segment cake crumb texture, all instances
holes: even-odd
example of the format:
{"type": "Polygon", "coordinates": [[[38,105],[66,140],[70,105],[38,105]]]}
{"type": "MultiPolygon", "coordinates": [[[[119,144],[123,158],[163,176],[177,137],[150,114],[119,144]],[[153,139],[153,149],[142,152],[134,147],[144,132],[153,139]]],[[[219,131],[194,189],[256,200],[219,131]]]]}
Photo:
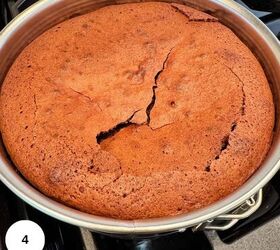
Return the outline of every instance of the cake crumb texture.
{"type": "Polygon", "coordinates": [[[261,164],[270,146],[274,121],[274,106],[268,82],[260,64],[251,52],[232,31],[220,23],[215,17],[183,5],[150,2],[107,6],[95,11],[63,22],[45,32],[27,46],[17,58],[8,73],[1,89],[1,130],[4,142],[12,160],[24,177],[43,193],[67,205],[92,214],[123,219],[136,219],[160,217],[181,214],[206,206],[226,196],[242,185],[261,164]]]}

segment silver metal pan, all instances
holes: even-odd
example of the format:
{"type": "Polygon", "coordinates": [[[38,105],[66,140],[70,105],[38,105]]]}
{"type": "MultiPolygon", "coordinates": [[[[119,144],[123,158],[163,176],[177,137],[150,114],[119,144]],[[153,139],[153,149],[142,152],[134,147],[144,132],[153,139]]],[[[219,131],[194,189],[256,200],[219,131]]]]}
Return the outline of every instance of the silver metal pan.
{"type": "MultiPolygon", "coordinates": [[[[18,173],[6,154],[4,145],[0,142],[0,178],[13,192],[32,206],[53,217],[66,222],[95,231],[122,234],[148,234],[179,230],[183,230],[188,227],[192,227],[196,230],[201,229],[216,229],[225,230],[234,224],[240,219],[247,217],[257,209],[261,203],[262,193],[262,187],[270,180],[280,167],[280,133],[279,129],[280,89],[280,45],[278,41],[262,22],[242,7],[230,0],[184,0],[175,2],[184,3],[211,13],[228,26],[249,46],[259,59],[266,71],[267,76],[270,80],[276,108],[276,119],[275,132],[273,144],[265,160],[257,172],[239,189],[225,198],[209,206],[190,213],[177,216],[155,219],[138,220],[130,221],[107,218],[84,213],[61,204],[47,197],[35,189],[24,179],[18,173]]],[[[8,69],[19,53],[29,42],[53,25],[70,17],[111,4],[118,4],[137,1],[123,0],[117,1],[107,0],[42,0],[19,15],[0,33],[0,83],[2,82],[8,69]]]]}

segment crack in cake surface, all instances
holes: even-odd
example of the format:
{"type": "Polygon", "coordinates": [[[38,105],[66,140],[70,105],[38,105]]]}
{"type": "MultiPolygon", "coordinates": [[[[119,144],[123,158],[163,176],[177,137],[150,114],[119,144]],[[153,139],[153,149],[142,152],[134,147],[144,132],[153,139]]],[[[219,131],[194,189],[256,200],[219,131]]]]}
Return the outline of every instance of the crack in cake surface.
{"type": "Polygon", "coordinates": [[[149,126],[151,118],[150,115],[153,108],[155,104],[156,100],[156,95],[155,91],[158,86],[158,79],[160,75],[164,70],[166,66],[167,61],[170,55],[170,54],[174,48],[174,47],[170,49],[170,50],[165,58],[164,63],[163,61],[162,67],[156,74],[154,78],[154,84],[152,88],[153,95],[152,98],[151,102],[149,104],[146,109],[147,121],[147,125],[149,126]]]}
{"type": "MultiPolygon", "coordinates": [[[[73,92],[87,99],[91,102],[93,102],[93,99],[89,96],[85,94],[70,87],[69,87],[73,92]]],[[[101,111],[103,111],[99,104],[97,103],[99,102],[94,102],[94,105],[95,103],[100,110],[101,111]]]]}
{"type": "MultiPolygon", "coordinates": [[[[219,160],[222,153],[227,149],[230,144],[229,142],[232,134],[235,130],[237,128],[238,122],[237,120],[236,120],[232,122],[231,127],[230,133],[223,137],[222,141],[221,142],[220,153],[215,156],[214,160],[210,160],[206,165],[204,169],[205,169],[206,172],[210,172],[211,170],[211,166],[213,162],[219,160]]],[[[219,63],[220,63],[229,70],[238,80],[241,84],[242,97],[242,101],[240,111],[240,116],[244,116],[245,115],[246,101],[246,96],[244,88],[244,83],[239,76],[235,73],[233,69],[224,63],[218,60],[216,61],[219,63]]]]}
{"type": "Polygon", "coordinates": [[[79,95],[80,95],[92,102],[93,101],[91,97],[87,95],[85,95],[85,94],[70,87],[69,87],[71,90],[79,95]]]}
{"type": "Polygon", "coordinates": [[[116,177],[112,180],[102,186],[100,189],[102,191],[107,187],[116,182],[123,176],[123,173],[121,169],[121,173],[116,177]]]}
{"type": "MultiPolygon", "coordinates": [[[[116,125],[112,128],[106,131],[101,131],[101,132],[97,134],[96,139],[97,143],[99,144],[104,140],[115,135],[116,133],[125,128],[132,125],[138,125],[135,123],[131,122],[131,121],[137,112],[138,112],[143,109],[138,109],[140,110],[135,111],[128,119],[123,122],[121,122],[116,125]]],[[[156,98],[155,90],[157,87],[157,82],[160,75],[164,70],[166,66],[166,64],[170,54],[174,47],[170,49],[170,50],[165,58],[164,63],[163,61],[162,67],[156,74],[154,78],[154,84],[152,88],[153,94],[151,102],[149,104],[146,109],[147,120],[146,124],[149,125],[150,121],[150,113],[155,104],[156,98]]],[[[83,94],[72,89],[75,92],[84,96],[83,94]]],[[[142,124],[138,124],[139,125],[144,125],[142,124]]]]}
{"type": "Polygon", "coordinates": [[[229,134],[225,135],[221,141],[221,144],[219,152],[215,157],[214,160],[208,161],[208,162],[205,167],[205,171],[208,172],[212,171],[211,170],[211,166],[213,162],[219,160],[222,153],[227,149],[230,144],[230,142],[229,142],[231,134],[234,132],[237,126],[237,122],[235,120],[231,125],[231,129],[229,134]]]}
{"type": "Polygon", "coordinates": [[[96,139],[97,143],[99,144],[104,140],[115,135],[118,132],[124,128],[125,128],[131,125],[135,125],[135,123],[131,122],[130,122],[133,118],[135,114],[141,110],[142,109],[135,111],[128,119],[124,121],[119,123],[112,128],[106,131],[101,131],[101,132],[97,134],[96,139]]]}
{"type": "Polygon", "coordinates": [[[233,69],[224,63],[220,62],[220,63],[232,72],[234,76],[238,79],[241,84],[242,98],[242,104],[240,109],[241,113],[241,115],[244,115],[245,113],[246,100],[246,96],[244,88],[245,83],[244,85],[244,83],[239,76],[235,73],[233,69]]]}
{"type": "Polygon", "coordinates": [[[187,18],[189,22],[218,22],[218,19],[204,12],[202,14],[196,10],[189,7],[185,5],[181,5],[175,4],[173,3],[169,5],[176,10],[179,13],[183,15],[187,18]],[[186,10],[183,9],[186,8],[190,8],[189,12],[186,10]],[[197,14],[199,15],[195,16],[197,14]],[[194,16],[193,15],[194,13],[194,16]]]}

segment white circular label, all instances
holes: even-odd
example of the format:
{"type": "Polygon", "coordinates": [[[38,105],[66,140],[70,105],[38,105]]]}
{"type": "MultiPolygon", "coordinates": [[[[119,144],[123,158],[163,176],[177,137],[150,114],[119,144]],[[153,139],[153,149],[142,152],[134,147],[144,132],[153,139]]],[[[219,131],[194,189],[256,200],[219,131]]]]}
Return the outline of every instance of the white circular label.
{"type": "Polygon", "coordinates": [[[5,240],[8,250],[42,250],[45,244],[45,236],[43,231],[39,225],[32,221],[28,220],[21,220],[11,225],[6,234],[5,240]]]}

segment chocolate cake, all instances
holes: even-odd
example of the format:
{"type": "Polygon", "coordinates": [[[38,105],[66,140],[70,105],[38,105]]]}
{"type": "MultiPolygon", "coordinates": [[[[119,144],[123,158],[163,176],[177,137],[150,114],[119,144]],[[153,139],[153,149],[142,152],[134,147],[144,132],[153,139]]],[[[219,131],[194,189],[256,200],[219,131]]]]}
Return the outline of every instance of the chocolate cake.
{"type": "Polygon", "coordinates": [[[274,121],[274,105],[268,81],[260,64],[253,54],[230,29],[223,25],[215,17],[183,5],[154,2],[107,6],[96,11],[62,22],[45,32],[27,46],[14,62],[7,75],[1,89],[1,130],[4,142],[10,156],[19,171],[29,182],[46,195],[72,207],[91,214],[124,219],[140,219],[175,215],[185,213],[208,205],[224,197],[237,189],[258,169],[270,146],[274,121]]]}

